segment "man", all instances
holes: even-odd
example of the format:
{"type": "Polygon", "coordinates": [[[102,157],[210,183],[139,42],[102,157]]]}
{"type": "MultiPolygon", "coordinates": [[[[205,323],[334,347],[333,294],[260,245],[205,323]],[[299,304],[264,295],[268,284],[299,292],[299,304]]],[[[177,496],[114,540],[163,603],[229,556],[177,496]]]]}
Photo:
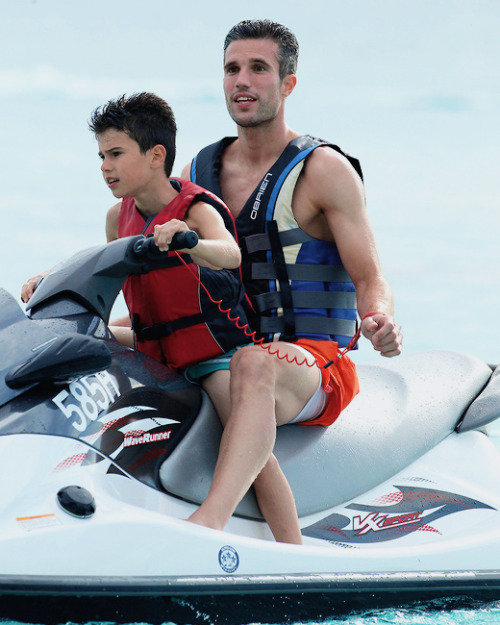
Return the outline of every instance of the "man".
{"type": "Polygon", "coordinates": [[[356,161],[320,141],[304,137],[287,126],[284,115],[285,101],[295,88],[298,45],[294,35],[282,25],[263,20],[239,22],[227,35],[224,47],[224,89],[228,111],[238,128],[238,137],[226,139],[203,150],[181,174],[220,196],[233,214],[244,253],[243,266],[245,286],[255,308],[251,326],[268,341],[279,339],[268,352],[257,345],[238,350],[231,360],[230,371],[218,370],[204,384],[214,401],[225,428],[210,493],[190,521],[221,530],[253,482],[258,504],[278,541],[301,543],[301,533],[292,493],[272,453],[277,425],[294,423],[330,425],[359,390],[353,363],[337,349],[348,345],[355,328],[356,306],[362,319],[361,332],[385,358],[400,354],[402,343],[401,327],[394,321],[392,292],[382,273],[371,227],[366,216],[362,180],[356,161]]]}

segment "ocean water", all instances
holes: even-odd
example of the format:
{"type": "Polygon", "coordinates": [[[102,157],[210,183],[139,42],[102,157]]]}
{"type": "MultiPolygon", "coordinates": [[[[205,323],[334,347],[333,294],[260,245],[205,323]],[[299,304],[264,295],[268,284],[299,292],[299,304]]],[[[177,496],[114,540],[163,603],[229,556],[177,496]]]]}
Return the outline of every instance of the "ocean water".
{"type": "MultiPolygon", "coordinates": [[[[175,175],[202,146],[234,132],[222,99],[221,45],[226,32],[237,21],[250,17],[269,17],[286,24],[297,34],[301,47],[297,87],[287,102],[287,118],[292,128],[329,139],[360,158],[365,174],[368,209],[384,271],[394,291],[396,317],[404,329],[406,354],[427,349],[450,349],[471,353],[490,363],[500,363],[500,340],[497,320],[500,310],[500,196],[498,185],[500,130],[500,75],[497,64],[500,53],[500,3],[496,0],[308,0],[210,2],[158,0],[74,0],[0,0],[0,167],[2,175],[0,254],[0,286],[18,296],[24,280],[81,249],[104,242],[104,216],[113,199],[101,179],[95,141],[86,127],[93,108],[120,94],[148,90],[167,98],[176,113],[179,131],[175,175]]],[[[326,622],[365,625],[387,623],[448,625],[500,623],[500,604],[465,606],[453,597],[445,601],[331,618],[326,622]]],[[[354,357],[357,363],[376,358],[365,341],[354,357]]],[[[116,314],[123,312],[123,302],[117,302],[116,314]]],[[[492,432],[499,445],[499,429],[492,432]]]]}

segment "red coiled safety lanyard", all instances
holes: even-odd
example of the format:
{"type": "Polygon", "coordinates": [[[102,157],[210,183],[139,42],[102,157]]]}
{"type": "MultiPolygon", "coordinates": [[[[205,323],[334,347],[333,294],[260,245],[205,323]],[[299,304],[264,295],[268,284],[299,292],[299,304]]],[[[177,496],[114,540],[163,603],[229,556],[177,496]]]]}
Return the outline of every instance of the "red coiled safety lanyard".
{"type": "MultiPolygon", "coordinates": [[[[174,251],[178,258],[191,273],[195,279],[203,289],[212,303],[216,304],[221,312],[227,316],[228,320],[234,323],[238,329],[243,330],[245,335],[251,339],[253,343],[268,351],[270,355],[277,356],[278,359],[299,365],[305,364],[310,367],[319,366],[316,360],[311,364],[305,357],[301,363],[296,356],[291,357],[287,354],[280,355],[279,348],[273,352],[271,350],[273,343],[268,343],[264,346],[264,338],[256,339],[256,332],[250,330],[248,324],[240,324],[240,316],[231,317],[231,308],[224,309],[222,306],[222,300],[215,300],[190,265],[186,263],[179,252],[174,251]]],[[[355,347],[361,335],[361,325],[346,347],[337,354],[337,360],[341,358],[355,347]]],[[[386,316],[385,314],[377,311],[372,311],[364,314],[361,319],[361,323],[366,318],[377,314],[386,316]]],[[[323,365],[323,368],[327,368],[337,361],[332,360],[323,365]]]]}

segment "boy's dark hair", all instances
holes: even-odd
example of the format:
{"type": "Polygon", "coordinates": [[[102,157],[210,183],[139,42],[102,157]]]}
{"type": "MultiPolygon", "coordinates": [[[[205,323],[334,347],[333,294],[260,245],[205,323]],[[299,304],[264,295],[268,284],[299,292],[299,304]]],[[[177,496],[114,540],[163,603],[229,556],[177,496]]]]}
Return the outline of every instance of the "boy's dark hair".
{"type": "Polygon", "coordinates": [[[114,100],[110,100],[104,105],[94,110],[89,121],[89,128],[95,135],[99,135],[111,128],[122,131],[138,143],[140,151],[144,153],[156,145],[160,144],[166,149],[166,157],[164,167],[167,177],[170,176],[175,158],[176,148],[176,124],[173,111],[166,101],[152,93],[142,92],[128,97],[124,95],[114,100]]]}
{"type": "Polygon", "coordinates": [[[281,81],[287,74],[296,74],[299,50],[299,44],[294,34],[286,27],[278,23],[266,19],[264,20],[244,20],[233,26],[226,36],[224,43],[224,54],[230,43],[237,40],[252,39],[270,39],[278,44],[278,49],[277,58],[279,65],[279,73],[281,81]]]}

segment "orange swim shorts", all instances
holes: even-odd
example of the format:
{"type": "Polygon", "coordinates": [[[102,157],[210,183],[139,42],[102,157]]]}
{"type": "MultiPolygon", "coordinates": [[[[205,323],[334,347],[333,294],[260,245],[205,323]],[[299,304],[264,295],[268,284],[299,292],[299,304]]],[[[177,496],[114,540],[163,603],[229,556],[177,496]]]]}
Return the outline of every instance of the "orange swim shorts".
{"type": "Polygon", "coordinates": [[[351,359],[345,355],[338,357],[339,351],[337,343],[333,341],[318,341],[306,339],[299,339],[294,343],[308,350],[316,358],[322,377],[322,386],[327,394],[327,401],[324,409],[320,415],[316,418],[298,423],[300,425],[315,425],[330,426],[345,408],[359,392],[359,383],[355,365],[351,359]],[[332,361],[331,365],[326,368],[323,366],[332,361]]]}

